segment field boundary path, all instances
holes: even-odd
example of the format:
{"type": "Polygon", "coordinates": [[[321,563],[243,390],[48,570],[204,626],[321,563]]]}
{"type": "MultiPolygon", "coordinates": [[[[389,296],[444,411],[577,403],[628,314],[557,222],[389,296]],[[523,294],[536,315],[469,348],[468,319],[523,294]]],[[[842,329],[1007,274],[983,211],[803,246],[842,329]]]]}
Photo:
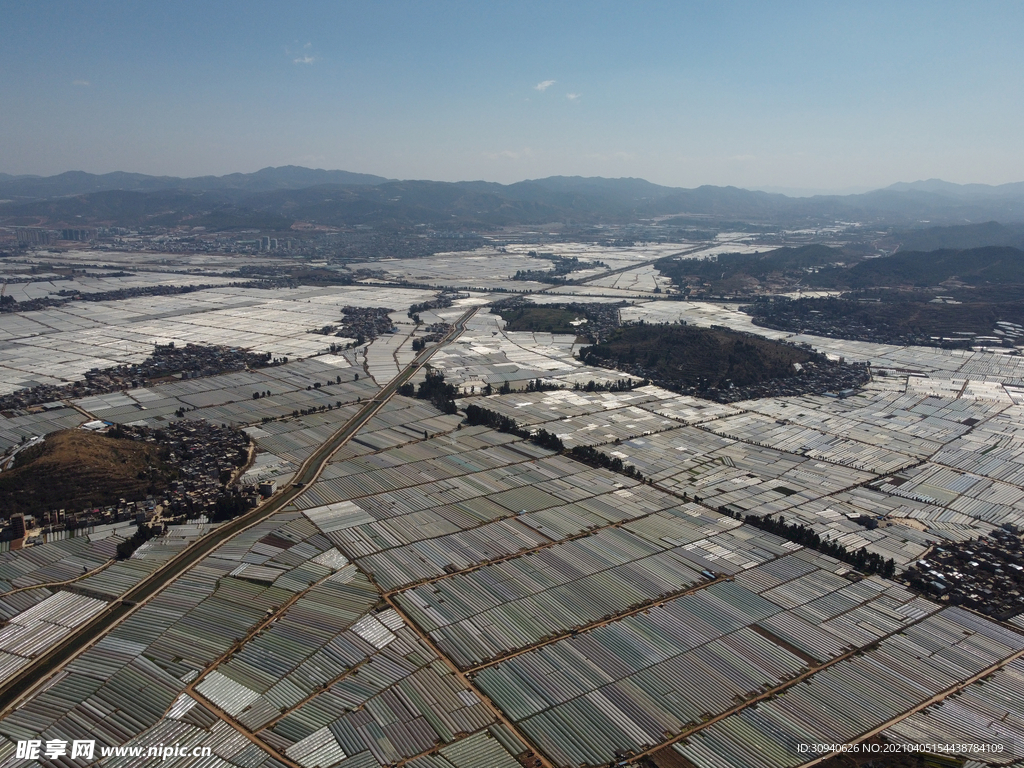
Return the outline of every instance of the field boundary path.
{"type": "Polygon", "coordinates": [[[49,680],[52,675],[137,610],[188,569],[232,537],[263,521],[282,509],[303,493],[306,487],[317,479],[333,455],[355,435],[429,360],[435,352],[462,334],[468,321],[479,308],[474,306],[464,313],[440,342],[423,350],[349,420],[302,463],[287,486],[256,508],[219,526],[160,567],[91,620],[76,629],[62,641],[38,657],[11,677],[0,682],[0,718],[4,717],[49,680]]]}

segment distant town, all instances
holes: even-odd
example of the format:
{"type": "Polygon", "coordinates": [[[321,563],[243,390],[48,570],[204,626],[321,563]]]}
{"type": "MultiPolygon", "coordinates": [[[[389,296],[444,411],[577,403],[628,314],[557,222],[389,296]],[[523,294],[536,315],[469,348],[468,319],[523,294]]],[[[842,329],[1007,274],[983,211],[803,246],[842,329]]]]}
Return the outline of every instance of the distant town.
{"type": "Polygon", "coordinates": [[[1024,715],[1014,703],[1024,678],[1024,444],[1017,433],[1024,401],[1024,253],[1011,243],[1014,227],[980,223],[919,228],[894,215],[826,216],[808,203],[774,212],[620,214],[609,182],[600,216],[581,187],[575,214],[528,222],[538,206],[564,205],[537,184],[533,208],[505,189],[426,224],[414,183],[386,192],[339,189],[360,213],[344,221],[338,207],[255,210],[241,204],[200,211],[190,196],[131,221],[84,193],[67,216],[68,197],[0,203],[0,760],[21,766],[17,744],[92,737],[108,750],[184,738],[237,768],[517,768],[698,768],[825,765],[978,765],[980,743],[1002,745],[999,766],[1024,760],[1024,715]],[[903,762],[849,761],[854,746],[890,751],[903,762]]]}

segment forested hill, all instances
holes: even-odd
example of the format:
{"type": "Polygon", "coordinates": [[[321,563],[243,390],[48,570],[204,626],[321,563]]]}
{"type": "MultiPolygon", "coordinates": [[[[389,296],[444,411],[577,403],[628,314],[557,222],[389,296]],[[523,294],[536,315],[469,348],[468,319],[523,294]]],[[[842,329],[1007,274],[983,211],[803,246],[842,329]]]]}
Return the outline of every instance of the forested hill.
{"type": "Polygon", "coordinates": [[[814,287],[852,289],[935,286],[950,281],[975,286],[1024,284],[1024,251],[1010,247],[985,247],[961,250],[944,250],[925,252],[900,252],[887,257],[865,260],[848,268],[838,267],[827,268],[808,276],[807,282],[814,287]]]}
{"type": "Polygon", "coordinates": [[[932,227],[901,232],[896,237],[902,250],[909,251],[959,250],[991,246],[1009,246],[1024,249],[1024,225],[1005,225],[995,221],[983,222],[985,223],[952,226],[932,227]]]}

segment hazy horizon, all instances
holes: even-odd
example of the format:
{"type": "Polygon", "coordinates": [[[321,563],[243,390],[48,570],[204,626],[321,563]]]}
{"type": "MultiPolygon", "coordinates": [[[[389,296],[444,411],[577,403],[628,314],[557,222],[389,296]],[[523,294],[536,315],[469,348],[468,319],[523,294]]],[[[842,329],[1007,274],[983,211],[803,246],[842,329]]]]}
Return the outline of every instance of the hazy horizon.
{"type": "MultiPolygon", "coordinates": [[[[980,184],[976,182],[948,182],[944,179],[930,178],[928,179],[901,180],[875,187],[852,187],[829,189],[780,187],[768,185],[712,185],[696,184],[688,188],[696,188],[702,186],[734,186],[751,191],[758,191],[790,197],[836,196],[855,195],[883,189],[899,184],[917,184],[938,181],[966,186],[980,184]]],[[[250,171],[232,171],[222,174],[198,174],[192,177],[173,174],[147,174],[155,177],[162,176],[173,178],[219,177],[235,175],[244,175],[290,166],[266,166],[250,171]]],[[[507,185],[535,181],[542,181],[549,176],[518,179],[505,182],[496,182],[491,179],[455,179],[450,181],[456,183],[471,183],[475,182],[496,183],[507,185]]],[[[13,177],[32,177],[43,178],[78,172],[93,173],[79,168],[73,168],[53,174],[12,174],[0,169],[0,175],[7,175],[13,177]]],[[[305,166],[292,166],[320,172],[345,172],[381,176],[370,171],[356,171],[346,168],[312,168],[305,166]]],[[[392,177],[389,181],[441,181],[436,179],[392,177]]],[[[638,179],[650,181],[641,177],[603,177],[597,176],[587,177],[577,176],[577,178],[599,178],[608,180],[625,179],[638,179]]],[[[95,175],[120,172],[132,174],[142,172],[122,169],[106,172],[95,175]]],[[[1011,184],[1021,182],[1005,182],[1011,184]]]]}
{"type": "Polygon", "coordinates": [[[53,175],[74,168],[93,173],[124,171],[184,177],[254,171],[267,166],[302,165],[405,178],[510,182],[557,175],[636,177],[675,188],[714,185],[813,193],[884,188],[898,180],[932,179],[996,185],[1024,179],[1024,150],[1016,138],[1024,113],[1022,84],[1024,5],[1006,2],[974,6],[928,2],[827,7],[798,1],[771,8],[739,1],[710,7],[675,3],[441,4],[309,2],[285,8],[263,3],[138,8],[116,1],[77,7],[54,3],[23,4],[2,0],[8,33],[0,57],[5,77],[0,83],[0,168],[11,174],[53,175]]]}

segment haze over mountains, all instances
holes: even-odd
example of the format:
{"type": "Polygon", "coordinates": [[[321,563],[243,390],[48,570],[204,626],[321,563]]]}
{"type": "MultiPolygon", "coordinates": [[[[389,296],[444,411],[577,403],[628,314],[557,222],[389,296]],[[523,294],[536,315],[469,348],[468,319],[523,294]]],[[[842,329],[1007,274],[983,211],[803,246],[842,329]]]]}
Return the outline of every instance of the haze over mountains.
{"type": "Polygon", "coordinates": [[[218,177],[208,176],[185,178],[118,172],[97,175],[79,171],[71,171],[48,177],[28,175],[16,176],[0,173],[0,196],[12,199],[35,199],[116,190],[150,191],[174,189],[202,191],[225,190],[255,192],[282,189],[295,189],[326,184],[352,185],[385,183],[387,178],[338,170],[309,169],[297,166],[284,166],[276,168],[268,167],[253,173],[236,173],[218,177]]]}
{"type": "Polygon", "coordinates": [[[944,196],[964,198],[975,197],[1018,197],[1024,194],[1024,182],[1017,182],[998,185],[972,184],[956,184],[937,179],[932,179],[910,183],[896,183],[886,188],[895,191],[913,191],[938,194],[944,196]]]}
{"type": "Polygon", "coordinates": [[[137,224],[159,213],[169,225],[177,214],[188,218],[217,211],[242,219],[266,216],[292,221],[304,220],[333,225],[378,224],[480,227],[569,221],[575,223],[621,222],[680,214],[724,220],[735,219],[792,226],[841,220],[905,226],[978,223],[996,220],[1007,223],[1024,222],[1024,182],[994,186],[975,184],[960,185],[936,180],[901,183],[863,194],[790,197],[781,194],[707,185],[692,189],[668,187],[633,178],[549,177],[506,185],[481,181],[445,182],[387,179],[374,175],[287,166],[243,174],[181,178],[118,172],[100,175],[73,171],[49,177],[0,175],[0,220],[40,215],[48,219],[137,224]]]}

